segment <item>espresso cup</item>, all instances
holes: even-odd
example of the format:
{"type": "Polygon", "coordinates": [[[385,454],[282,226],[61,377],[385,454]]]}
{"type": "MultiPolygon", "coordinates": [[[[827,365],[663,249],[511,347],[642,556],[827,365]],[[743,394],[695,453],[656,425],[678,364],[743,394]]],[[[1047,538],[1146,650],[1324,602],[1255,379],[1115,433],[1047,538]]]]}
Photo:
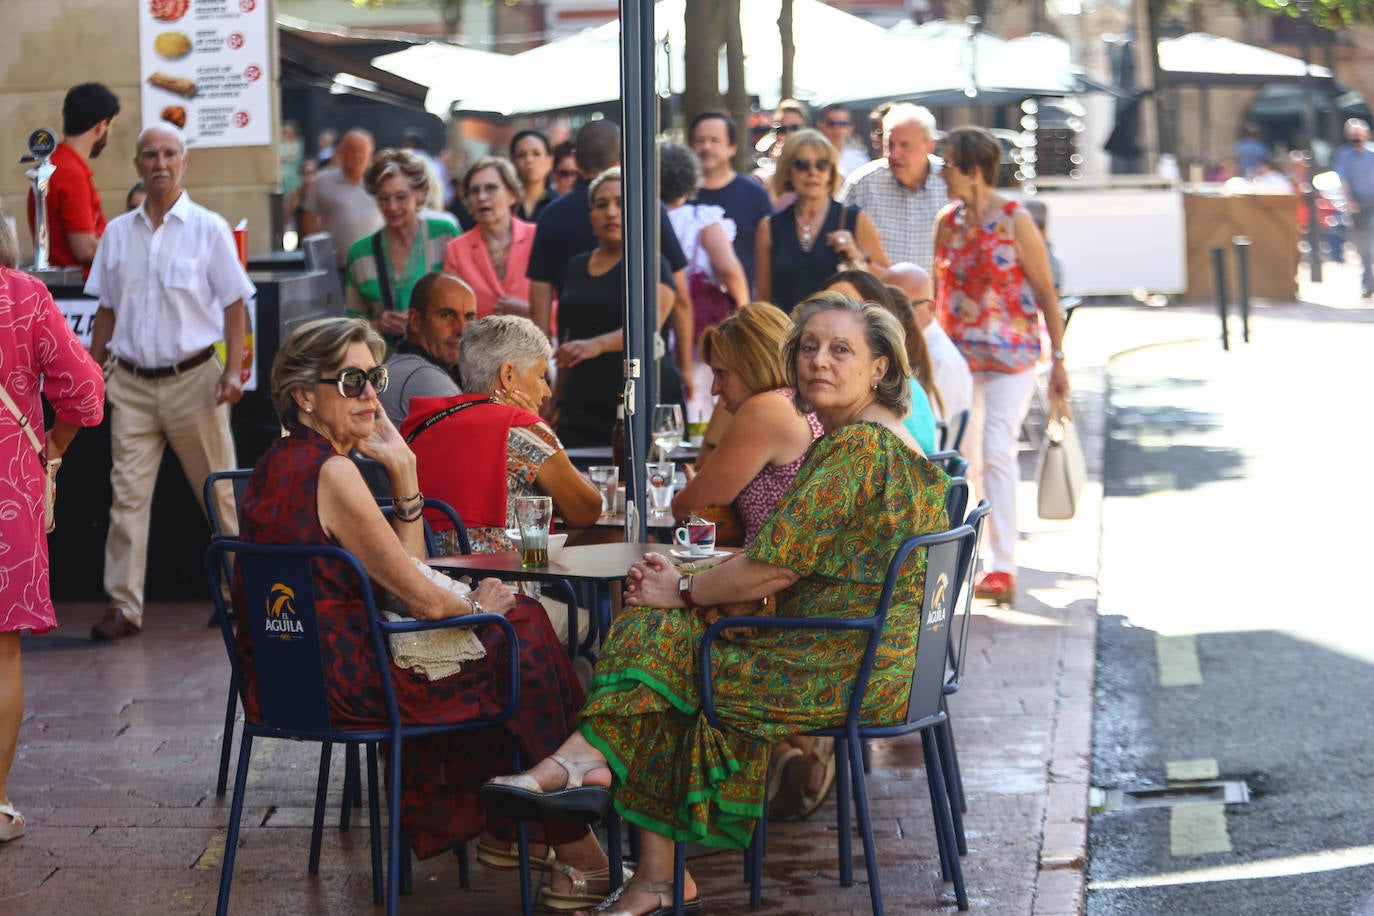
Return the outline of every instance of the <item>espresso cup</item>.
{"type": "Polygon", "coordinates": [[[715,551],[716,529],[715,522],[691,522],[674,530],[674,542],[684,548],[693,556],[712,556],[715,551]]]}

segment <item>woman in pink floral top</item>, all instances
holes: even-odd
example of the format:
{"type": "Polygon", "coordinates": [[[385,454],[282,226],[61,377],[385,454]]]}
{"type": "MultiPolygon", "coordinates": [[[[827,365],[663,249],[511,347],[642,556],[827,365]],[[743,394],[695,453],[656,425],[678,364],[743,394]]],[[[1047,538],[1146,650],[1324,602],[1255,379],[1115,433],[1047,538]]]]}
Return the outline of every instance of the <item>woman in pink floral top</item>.
{"type": "Polygon", "coordinates": [[[936,218],[934,269],[936,310],[941,324],[968,362],[974,378],[974,399],[962,444],[974,487],[990,500],[989,537],[992,569],[976,582],[975,595],[1006,604],[1014,597],[1016,523],[1015,492],[1017,478],[1016,437],[1027,411],[1036,381],[1034,369],[1041,352],[1041,315],[1053,353],[1048,386],[1051,403],[1068,398],[1069,384],[1063,354],[1063,320],[1053,283],[1045,242],[1027,209],[995,191],[1002,147],[989,131],[967,126],[947,133],[943,146],[945,168],[941,171],[951,202],[936,218]]]}
{"type": "Polygon", "coordinates": [[[22,418],[0,403],[0,843],[24,835],[25,818],[8,800],[7,777],[14,758],[24,702],[20,654],[20,632],[46,633],[56,626],[49,586],[49,565],[43,495],[50,463],[58,462],[79,427],[97,425],[103,417],[104,389],[101,372],[72,332],[44,284],[14,269],[19,250],[0,210],[0,383],[22,418]],[[44,434],[41,394],[47,396],[57,414],[54,426],[44,434]],[[24,427],[34,430],[44,445],[41,457],[24,427]]]}

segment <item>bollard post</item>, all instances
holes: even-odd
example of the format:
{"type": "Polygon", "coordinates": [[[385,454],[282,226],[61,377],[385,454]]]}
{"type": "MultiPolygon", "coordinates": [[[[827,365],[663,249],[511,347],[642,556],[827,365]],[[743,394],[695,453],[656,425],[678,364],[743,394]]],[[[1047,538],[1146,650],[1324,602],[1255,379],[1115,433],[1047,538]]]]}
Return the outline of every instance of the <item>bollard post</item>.
{"type": "Polygon", "coordinates": [[[1212,252],[1214,279],[1214,290],[1221,327],[1221,342],[1224,350],[1229,351],[1229,342],[1227,326],[1227,303],[1226,252],[1223,246],[1213,246],[1212,252]]]}
{"type": "Polygon", "coordinates": [[[1237,270],[1238,300],[1242,325],[1242,338],[1245,343],[1250,343],[1249,325],[1250,299],[1249,257],[1251,245],[1251,239],[1245,236],[1235,236],[1232,240],[1236,255],[1237,270]]]}

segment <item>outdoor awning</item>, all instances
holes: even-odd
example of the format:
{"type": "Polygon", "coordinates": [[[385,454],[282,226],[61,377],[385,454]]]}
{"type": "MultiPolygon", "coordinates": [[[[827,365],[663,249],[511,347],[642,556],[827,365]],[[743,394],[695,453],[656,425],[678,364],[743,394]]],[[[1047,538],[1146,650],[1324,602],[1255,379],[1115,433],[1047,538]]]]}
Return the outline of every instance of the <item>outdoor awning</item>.
{"type": "Polygon", "coordinates": [[[406,108],[419,108],[424,101],[427,90],[425,86],[396,74],[361,63],[336,49],[314,40],[310,31],[291,27],[278,21],[280,55],[283,78],[295,78],[307,84],[370,97],[406,108]]]}
{"type": "Polygon", "coordinates": [[[466,48],[441,41],[432,41],[374,58],[371,65],[428,88],[425,104],[427,110],[441,118],[448,118],[455,102],[481,84],[505,83],[512,56],[466,48]]]}
{"type": "MultiPolygon", "coordinates": [[[[1266,84],[1278,82],[1301,82],[1304,78],[1303,61],[1287,55],[1206,33],[1195,32],[1158,42],[1159,58],[1164,82],[1174,87],[1187,86],[1199,87],[1218,86],[1259,89],[1266,84]]],[[[1310,69],[1313,82],[1320,85],[1331,82],[1334,74],[1325,67],[1312,65],[1310,69]]]]}

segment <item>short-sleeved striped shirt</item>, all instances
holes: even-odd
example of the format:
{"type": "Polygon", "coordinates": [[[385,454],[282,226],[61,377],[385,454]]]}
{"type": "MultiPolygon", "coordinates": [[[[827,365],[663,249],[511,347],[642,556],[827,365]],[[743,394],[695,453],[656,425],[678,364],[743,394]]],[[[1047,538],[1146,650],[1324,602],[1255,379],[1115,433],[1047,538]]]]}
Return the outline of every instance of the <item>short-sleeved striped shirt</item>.
{"type": "Polygon", "coordinates": [[[884,252],[892,263],[911,262],[929,271],[932,267],[934,254],[933,233],[935,218],[948,200],[946,187],[939,175],[941,161],[932,155],[925,183],[922,188],[913,190],[901,185],[892,174],[886,158],[875,160],[860,167],[850,174],[839,195],[839,199],[843,204],[858,206],[873,222],[879,234],[884,252]]]}

